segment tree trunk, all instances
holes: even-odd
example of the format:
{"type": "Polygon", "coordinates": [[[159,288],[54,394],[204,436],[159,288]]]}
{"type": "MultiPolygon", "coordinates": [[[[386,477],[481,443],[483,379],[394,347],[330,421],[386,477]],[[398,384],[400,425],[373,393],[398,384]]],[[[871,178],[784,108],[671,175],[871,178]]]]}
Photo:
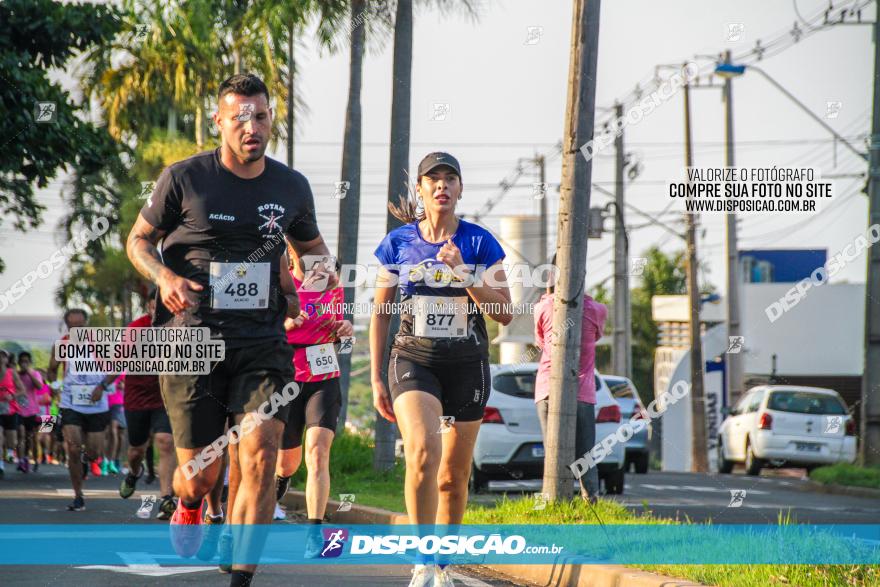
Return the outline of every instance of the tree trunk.
{"type": "Polygon", "coordinates": [[[294,166],[294,110],[295,98],[294,87],[295,65],[294,53],[295,41],[295,24],[291,23],[289,30],[288,47],[287,106],[287,166],[292,169],[294,166]]]}
{"type": "MultiPolygon", "coordinates": [[[[388,197],[389,202],[398,203],[398,196],[407,194],[411,113],[411,95],[413,27],[412,0],[399,0],[397,5],[394,42],[391,121],[388,197]]],[[[387,421],[376,413],[374,436],[375,437],[374,468],[378,470],[386,470],[392,467],[394,462],[394,447],[396,436],[395,424],[387,421]]],[[[399,315],[393,312],[389,332],[389,339],[386,345],[382,373],[386,374],[391,341],[399,326],[399,315]]],[[[403,224],[388,211],[386,219],[386,228],[388,232],[403,224]]]]}
{"type": "Polygon", "coordinates": [[[195,119],[195,142],[200,149],[203,147],[205,134],[205,116],[204,107],[200,100],[196,108],[195,119]]]}
{"type": "Polygon", "coordinates": [[[574,0],[568,95],[564,132],[563,162],[559,214],[557,256],[560,273],[554,298],[553,329],[555,333],[551,347],[550,388],[543,490],[552,501],[570,499],[573,475],[570,468],[575,459],[575,440],[577,397],[579,385],[579,371],[570,367],[579,364],[586,270],[587,234],[582,228],[587,222],[590,200],[592,164],[578,150],[593,138],[600,4],[600,0],[574,0]]]}
{"type": "Polygon", "coordinates": [[[241,54],[240,50],[236,42],[233,49],[233,74],[240,74],[242,61],[241,54]]]}
{"type": "MultiPolygon", "coordinates": [[[[359,225],[361,160],[361,107],[360,98],[362,83],[362,71],[365,37],[364,27],[359,25],[362,12],[367,9],[367,0],[353,0],[351,12],[350,67],[350,77],[341,173],[340,181],[349,183],[344,198],[340,199],[340,215],[338,235],[338,257],[343,266],[356,263],[359,225]]],[[[344,354],[339,356],[342,401],[338,429],[343,429],[346,422],[351,360],[351,354],[344,354]]],[[[344,287],[345,308],[350,310],[355,297],[355,287],[344,287]]],[[[347,311],[343,317],[348,320],[353,320],[352,312],[347,311]]]]}
{"type": "Polygon", "coordinates": [[[167,130],[167,134],[171,137],[176,136],[177,132],[177,110],[173,107],[168,108],[167,130]]]}

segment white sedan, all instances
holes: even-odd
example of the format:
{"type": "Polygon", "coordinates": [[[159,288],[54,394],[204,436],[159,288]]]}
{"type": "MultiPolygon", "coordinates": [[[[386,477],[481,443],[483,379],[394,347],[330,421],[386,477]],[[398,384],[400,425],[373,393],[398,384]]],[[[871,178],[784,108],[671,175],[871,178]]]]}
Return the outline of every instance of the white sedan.
{"type": "MultiPolygon", "coordinates": [[[[527,363],[515,365],[491,365],[491,392],[475,447],[470,487],[471,492],[478,493],[487,489],[490,480],[533,479],[542,477],[545,456],[543,440],[534,400],[534,392],[538,363],[527,363]]],[[[596,423],[596,442],[615,434],[621,422],[621,408],[597,371],[595,377],[597,388],[596,423]]],[[[622,494],[624,490],[625,443],[617,443],[598,466],[600,481],[604,481],[607,494],[622,494]]]]}
{"type": "Polygon", "coordinates": [[[777,385],[752,387],[729,413],[719,430],[718,455],[718,467],[720,473],[730,473],[735,463],[743,463],[748,475],[758,475],[763,467],[785,465],[810,469],[823,465],[854,461],[856,457],[855,423],[840,395],[835,390],[813,387],[777,385]]]}

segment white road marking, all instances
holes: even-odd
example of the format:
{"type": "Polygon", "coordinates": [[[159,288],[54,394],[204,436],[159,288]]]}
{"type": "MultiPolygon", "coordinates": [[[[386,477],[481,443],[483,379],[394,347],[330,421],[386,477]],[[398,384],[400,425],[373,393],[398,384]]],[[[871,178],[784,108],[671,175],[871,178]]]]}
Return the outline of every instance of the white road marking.
{"type": "MultiPolygon", "coordinates": [[[[718,487],[697,486],[687,485],[671,485],[649,484],[640,484],[630,488],[635,490],[641,488],[659,491],[686,491],[727,494],[730,489],[718,487]]],[[[772,492],[763,490],[748,489],[749,494],[764,495],[768,495],[772,492]]]]}
{"type": "Polygon", "coordinates": [[[150,577],[161,577],[207,571],[215,571],[217,566],[205,567],[187,567],[183,566],[167,567],[162,567],[158,565],[135,565],[123,566],[101,565],[89,565],[87,566],[79,566],[73,568],[84,570],[104,570],[127,574],[131,574],[150,577]]]}
{"type": "MultiPolygon", "coordinates": [[[[83,491],[84,497],[119,497],[119,493],[117,489],[84,489],[83,491]]],[[[62,489],[58,488],[54,493],[50,493],[49,495],[56,495],[70,497],[74,497],[74,491],[71,489],[62,489]]]]}
{"type": "Polygon", "coordinates": [[[479,579],[461,574],[453,571],[449,573],[452,577],[454,579],[470,587],[491,587],[491,585],[479,579]]]}
{"type": "Polygon", "coordinates": [[[152,577],[160,577],[216,570],[216,566],[175,566],[163,567],[158,564],[157,558],[164,558],[160,555],[156,556],[141,552],[116,552],[125,565],[97,565],[79,566],[74,568],[85,570],[101,570],[152,577]]]}

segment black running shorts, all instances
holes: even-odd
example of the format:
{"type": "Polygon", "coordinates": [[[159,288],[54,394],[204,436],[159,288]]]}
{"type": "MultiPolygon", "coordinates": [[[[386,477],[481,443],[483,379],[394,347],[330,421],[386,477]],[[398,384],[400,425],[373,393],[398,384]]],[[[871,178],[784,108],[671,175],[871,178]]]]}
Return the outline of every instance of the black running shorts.
{"type": "Polygon", "coordinates": [[[487,360],[472,361],[452,366],[428,367],[399,356],[396,352],[392,351],[389,364],[389,383],[392,400],[409,391],[417,390],[431,394],[441,402],[444,416],[453,416],[456,421],[468,422],[481,420],[483,416],[483,409],[487,404],[491,389],[490,368],[487,360]]]}
{"type": "MultiPolygon", "coordinates": [[[[175,447],[193,449],[204,447],[218,439],[224,432],[228,416],[256,411],[275,394],[280,395],[285,386],[294,380],[293,351],[285,341],[279,340],[254,344],[246,347],[226,349],[224,360],[215,366],[209,375],[159,375],[162,396],[172,427],[175,447]]],[[[282,405],[273,416],[286,424],[288,416],[289,405],[282,405]]],[[[267,407],[261,411],[268,413],[267,407]]]]}
{"type": "Polygon", "coordinates": [[[312,427],[319,427],[331,430],[335,432],[341,407],[341,394],[339,378],[334,378],[323,381],[303,382],[296,382],[300,387],[300,393],[291,405],[288,421],[285,427],[282,443],[282,449],[286,450],[301,446],[304,431],[312,427]]]}
{"type": "Polygon", "coordinates": [[[170,421],[165,408],[154,408],[156,409],[134,410],[125,410],[125,415],[128,425],[127,429],[128,433],[129,444],[134,447],[145,445],[148,441],[151,433],[172,433],[170,421]]]}
{"type": "Polygon", "coordinates": [[[76,426],[81,428],[84,433],[95,433],[104,432],[109,425],[111,420],[111,416],[109,411],[85,414],[69,408],[61,408],[60,413],[62,426],[76,426]]]}
{"type": "Polygon", "coordinates": [[[0,416],[0,427],[4,430],[15,430],[17,431],[19,423],[19,414],[4,414],[0,416]]]}
{"type": "Polygon", "coordinates": [[[24,427],[26,432],[32,432],[38,429],[42,421],[39,415],[23,416],[19,415],[19,424],[24,427]]]}

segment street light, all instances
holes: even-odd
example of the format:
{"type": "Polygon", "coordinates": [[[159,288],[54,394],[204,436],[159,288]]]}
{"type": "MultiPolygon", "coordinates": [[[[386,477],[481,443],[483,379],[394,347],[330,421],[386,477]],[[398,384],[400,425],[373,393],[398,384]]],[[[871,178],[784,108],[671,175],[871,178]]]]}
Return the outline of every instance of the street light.
{"type": "Polygon", "coordinates": [[[715,74],[725,79],[731,79],[743,75],[747,69],[757,72],[813,119],[818,123],[854,153],[861,158],[867,160],[868,154],[860,151],[824,121],[773,78],[764,70],[754,65],[737,65],[726,62],[722,62],[717,64],[714,70],[715,74]]]}
{"type": "Polygon", "coordinates": [[[746,67],[745,65],[736,65],[729,63],[718,63],[715,68],[714,73],[720,77],[727,79],[738,77],[744,74],[746,67]]]}

